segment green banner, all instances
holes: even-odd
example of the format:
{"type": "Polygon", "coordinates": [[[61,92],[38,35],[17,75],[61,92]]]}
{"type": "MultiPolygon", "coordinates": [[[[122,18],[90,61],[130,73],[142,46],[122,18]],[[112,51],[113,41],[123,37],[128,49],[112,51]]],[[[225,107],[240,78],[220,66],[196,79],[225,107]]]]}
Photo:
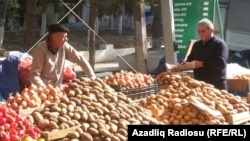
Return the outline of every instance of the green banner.
{"type": "Polygon", "coordinates": [[[174,15],[175,31],[175,38],[178,45],[179,52],[180,56],[184,57],[188,46],[190,42],[190,40],[197,40],[199,39],[197,31],[197,24],[201,19],[206,18],[210,19],[213,23],[215,19],[215,11],[216,9],[218,13],[218,10],[216,6],[219,2],[216,0],[173,0],[173,11],[174,15]]]}

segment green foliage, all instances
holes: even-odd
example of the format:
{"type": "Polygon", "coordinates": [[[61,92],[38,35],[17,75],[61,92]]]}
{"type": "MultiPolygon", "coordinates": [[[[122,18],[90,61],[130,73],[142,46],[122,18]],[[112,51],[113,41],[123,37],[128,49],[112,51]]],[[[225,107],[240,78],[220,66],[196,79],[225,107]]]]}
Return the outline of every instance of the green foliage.
{"type": "Polygon", "coordinates": [[[7,11],[7,15],[5,16],[9,17],[14,18],[20,17],[20,13],[19,13],[21,6],[18,0],[10,0],[7,11]]]}
{"type": "Polygon", "coordinates": [[[131,0],[101,0],[99,3],[99,16],[101,16],[105,14],[107,15],[118,12],[120,10],[121,6],[127,3],[129,3],[127,2],[131,0]]]}

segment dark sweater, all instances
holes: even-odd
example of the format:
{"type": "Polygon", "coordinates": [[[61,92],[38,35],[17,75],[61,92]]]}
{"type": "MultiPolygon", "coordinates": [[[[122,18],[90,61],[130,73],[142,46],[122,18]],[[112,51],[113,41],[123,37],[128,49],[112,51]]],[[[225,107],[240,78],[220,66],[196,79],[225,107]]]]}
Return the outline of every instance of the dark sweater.
{"type": "Polygon", "coordinates": [[[204,81],[207,83],[213,84],[216,88],[220,89],[224,89],[227,90],[226,69],[229,52],[228,46],[227,45],[224,41],[219,38],[214,36],[209,41],[204,44],[201,40],[195,42],[193,46],[190,54],[187,59],[188,63],[190,61],[198,60],[196,61],[201,61],[203,62],[203,66],[202,68],[194,69],[194,78],[198,80],[204,81]]]}

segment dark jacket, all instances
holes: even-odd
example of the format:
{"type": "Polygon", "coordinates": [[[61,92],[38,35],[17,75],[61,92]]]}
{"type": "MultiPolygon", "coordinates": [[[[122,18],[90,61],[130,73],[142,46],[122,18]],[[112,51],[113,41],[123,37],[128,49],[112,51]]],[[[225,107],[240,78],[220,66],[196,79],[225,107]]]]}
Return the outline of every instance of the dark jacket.
{"type": "Polygon", "coordinates": [[[194,78],[198,80],[204,81],[207,83],[213,84],[216,88],[220,89],[224,89],[227,90],[226,70],[229,52],[228,46],[227,45],[224,41],[219,38],[214,36],[208,42],[204,44],[201,40],[196,41],[193,46],[190,54],[187,59],[188,62],[193,60],[202,61],[203,63],[203,68],[194,69],[194,78]]]}

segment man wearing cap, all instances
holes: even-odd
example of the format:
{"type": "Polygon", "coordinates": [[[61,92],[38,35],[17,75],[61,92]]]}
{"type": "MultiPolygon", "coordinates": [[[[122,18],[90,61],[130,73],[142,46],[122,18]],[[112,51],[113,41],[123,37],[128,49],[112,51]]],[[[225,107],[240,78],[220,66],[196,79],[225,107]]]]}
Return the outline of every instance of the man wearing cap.
{"type": "Polygon", "coordinates": [[[87,59],[86,59],[82,56],[78,55],[77,50],[74,49],[67,41],[68,41],[67,34],[70,30],[65,26],[61,24],[53,24],[49,26],[48,30],[49,32],[47,40],[45,40],[39,43],[34,49],[32,53],[33,58],[33,62],[31,68],[30,77],[31,83],[40,86],[44,87],[50,84],[56,87],[62,88],[63,73],[66,60],[68,60],[79,65],[83,70],[86,74],[89,77],[94,79],[95,78],[95,74],[92,68],[87,59]]]}

